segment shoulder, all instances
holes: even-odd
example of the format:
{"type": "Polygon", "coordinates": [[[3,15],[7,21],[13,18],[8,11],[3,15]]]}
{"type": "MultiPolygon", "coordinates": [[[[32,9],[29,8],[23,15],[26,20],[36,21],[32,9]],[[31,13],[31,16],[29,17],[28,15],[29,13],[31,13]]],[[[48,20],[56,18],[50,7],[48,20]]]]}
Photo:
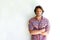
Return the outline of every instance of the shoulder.
{"type": "Polygon", "coordinates": [[[34,21],[34,17],[33,17],[29,19],[29,22],[33,22],[34,21]]]}
{"type": "Polygon", "coordinates": [[[44,17],[43,16],[43,20],[46,20],[44,21],[49,22],[48,18],[44,17]]]}

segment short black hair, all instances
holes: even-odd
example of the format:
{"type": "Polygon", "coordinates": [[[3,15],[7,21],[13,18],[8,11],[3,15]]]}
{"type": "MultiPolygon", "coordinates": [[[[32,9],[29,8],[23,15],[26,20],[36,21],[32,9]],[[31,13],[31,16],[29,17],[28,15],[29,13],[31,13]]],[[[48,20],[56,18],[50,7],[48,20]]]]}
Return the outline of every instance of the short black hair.
{"type": "Polygon", "coordinates": [[[42,14],[44,12],[43,8],[39,5],[37,6],[36,6],[34,10],[34,11],[36,15],[36,11],[39,7],[42,11],[42,14]]]}

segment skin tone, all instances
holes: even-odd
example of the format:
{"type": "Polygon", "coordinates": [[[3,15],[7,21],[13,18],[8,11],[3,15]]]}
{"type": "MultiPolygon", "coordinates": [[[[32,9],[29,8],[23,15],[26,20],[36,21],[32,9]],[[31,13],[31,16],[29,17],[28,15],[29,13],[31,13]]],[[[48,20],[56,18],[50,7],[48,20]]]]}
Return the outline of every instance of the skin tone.
{"type": "MultiPolygon", "coordinates": [[[[37,35],[38,34],[47,35],[47,32],[45,32],[45,29],[41,29],[43,30],[29,30],[31,35],[37,35]]],[[[42,14],[42,10],[39,8],[37,8],[36,12],[36,16],[35,16],[38,21],[41,20],[42,14]]]]}

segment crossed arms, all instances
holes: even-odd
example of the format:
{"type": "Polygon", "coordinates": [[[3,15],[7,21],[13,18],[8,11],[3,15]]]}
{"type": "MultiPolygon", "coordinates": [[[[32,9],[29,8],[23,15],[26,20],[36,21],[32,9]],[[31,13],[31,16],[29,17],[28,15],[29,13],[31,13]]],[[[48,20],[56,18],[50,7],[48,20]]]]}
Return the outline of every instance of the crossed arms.
{"type": "Polygon", "coordinates": [[[29,31],[31,35],[38,35],[36,34],[47,35],[49,33],[50,27],[49,22],[47,22],[47,24],[43,27],[46,27],[46,28],[39,30],[33,30],[33,27],[32,22],[29,22],[29,31]],[[46,26],[46,25],[47,25],[48,26],[46,26]]]}
{"type": "Polygon", "coordinates": [[[45,29],[41,29],[43,30],[29,30],[30,34],[33,35],[41,34],[42,35],[47,35],[47,32],[45,32],[45,29]]]}

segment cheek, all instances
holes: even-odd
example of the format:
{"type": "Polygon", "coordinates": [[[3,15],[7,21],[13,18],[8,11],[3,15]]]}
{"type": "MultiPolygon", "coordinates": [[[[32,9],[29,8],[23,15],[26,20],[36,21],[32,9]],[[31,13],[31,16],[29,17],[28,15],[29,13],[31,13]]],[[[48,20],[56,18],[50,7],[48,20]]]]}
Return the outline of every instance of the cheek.
{"type": "Polygon", "coordinates": [[[39,12],[37,13],[41,15],[42,13],[43,12],[39,12]]]}
{"type": "Polygon", "coordinates": [[[42,12],[39,12],[39,14],[42,14],[42,12]]]}

